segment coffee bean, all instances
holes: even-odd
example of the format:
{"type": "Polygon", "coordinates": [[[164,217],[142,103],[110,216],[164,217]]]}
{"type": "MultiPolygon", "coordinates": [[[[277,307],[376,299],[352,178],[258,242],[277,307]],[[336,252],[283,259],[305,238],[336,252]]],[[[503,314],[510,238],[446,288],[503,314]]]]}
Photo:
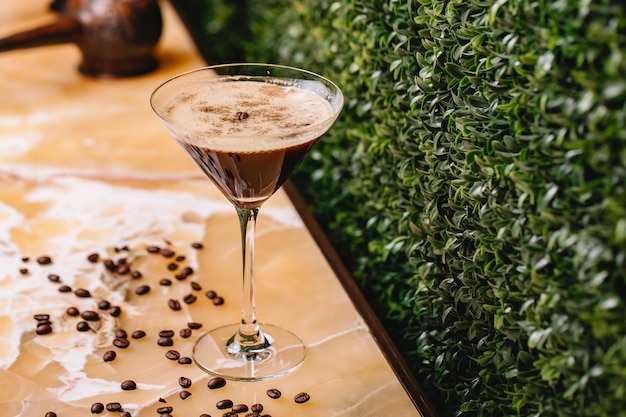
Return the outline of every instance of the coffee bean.
{"type": "Polygon", "coordinates": [[[169,299],[168,302],[168,307],[174,311],[178,311],[181,310],[181,306],[179,301],[175,299],[169,299]]]}
{"type": "Polygon", "coordinates": [[[247,405],[243,404],[237,404],[232,406],[232,411],[236,413],[243,413],[248,411],[249,409],[247,405]]]}
{"type": "Polygon", "coordinates": [[[121,389],[124,390],[128,391],[129,390],[134,390],[137,388],[136,383],[132,380],[126,380],[121,383],[121,389]]]}
{"type": "Polygon", "coordinates": [[[112,317],[116,317],[120,316],[121,312],[121,308],[118,306],[112,306],[109,312],[109,313],[112,317]]]}
{"type": "Polygon", "coordinates": [[[203,244],[199,242],[193,242],[191,245],[191,247],[197,249],[201,249],[203,248],[203,244]]]}
{"type": "Polygon", "coordinates": [[[50,315],[48,314],[35,314],[34,316],[33,314],[33,318],[39,322],[45,321],[49,321],[50,317],[50,315]]]}
{"type": "Polygon", "coordinates": [[[127,411],[121,411],[119,415],[119,417],[132,417],[131,413],[127,411]]]}
{"type": "Polygon", "coordinates": [[[191,267],[187,266],[181,270],[181,273],[188,276],[193,274],[194,272],[194,271],[191,267]]]}
{"type": "Polygon", "coordinates": [[[231,410],[232,411],[225,412],[223,415],[222,413],[222,417],[238,417],[238,413],[235,412],[231,410]]]}
{"type": "Polygon", "coordinates": [[[187,378],[188,377],[180,376],[178,381],[180,386],[183,388],[189,388],[192,384],[192,383],[191,379],[187,378]]]}
{"type": "Polygon", "coordinates": [[[254,404],[250,407],[251,411],[256,413],[260,413],[262,412],[264,408],[262,404],[261,403],[258,403],[254,404]]]}
{"type": "Polygon", "coordinates": [[[52,258],[49,256],[41,256],[37,258],[37,263],[41,265],[48,265],[52,263],[52,258]]]}
{"type": "Polygon", "coordinates": [[[160,337],[157,342],[158,345],[161,346],[165,347],[172,346],[173,344],[173,339],[170,337],[160,337]]]}
{"type": "Polygon", "coordinates": [[[115,337],[118,338],[126,339],[128,336],[127,337],[127,332],[123,329],[116,329],[114,333],[115,337]]]}
{"type": "Polygon", "coordinates": [[[103,412],[105,408],[103,403],[97,402],[95,403],[93,403],[91,407],[91,413],[94,414],[99,414],[103,412]]]}
{"type": "Polygon", "coordinates": [[[117,412],[122,411],[122,407],[120,403],[118,402],[109,402],[111,403],[107,403],[105,407],[107,411],[113,412],[117,412]]]}
{"type": "Polygon", "coordinates": [[[173,409],[173,407],[169,406],[162,406],[164,407],[160,407],[156,410],[158,414],[168,414],[172,413],[173,409]]]}
{"type": "Polygon", "coordinates": [[[216,389],[224,387],[226,385],[226,381],[224,378],[220,377],[214,377],[209,380],[207,385],[209,389],[216,389]]]}
{"type": "Polygon", "coordinates": [[[212,299],[214,299],[217,295],[217,293],[216,292],[212,290],[207,290],[205,294],[207,298],[212,299]]]}
{"type": "Polygon", "coordinates": [[[169,350],[165,353],[165,357],[168,359],[173,360],[177,360],[180,358],[180,354],[178,351],[174,350],[169,350]]]}
{"type": "Polygon", "coordinates": [[[39,324],[36,329],[36,333],[39,335],[44,335],[48,334],[52,332],[52,328],[50,324],[43,323],[45,324],[39,324]]]}
{"type": "Polygon", "coordinates": [[[204,414],[202,414],[198,417],[212,417],[208,414],[203,413],[204,414]]]}
{"type": "Polygon", "coordinates": [[[192,359],[188,357],[180,357],[178,361],[178,363],[184,365],[188,365],[192,363],[192,359]]]}
{"type": "Polygon", "coordinates": [[[66,311],[66,315],[67,314],[70,316],[75,317],[79,315],[81,315],[80,314],[79,310],[75,307],[68,307],[66,311]]]}
{"type": "Polygon", "coordinates": [[[297,403],[304,403],[310,400],[310,396],[308,393],[304,392],[300,392],[294,396],[294,401],[297,403]]]}
{"type": "Polygon", "coordinates": [[[187,294],[183,299],[183,300],[186,304],[190,304],[194,303],[197,299],[197,297],[196,296],[192,294],[187,294]]]}
{"type": "Polygon", "coordinates": [[[188,338],[191,336],[192,332],[192,330],[188,328],[183,328],[185,329],[181,329],[179,333],[180,337],[184,338],[188,338]]]}
{"type": "Polygon", "coordinates": [[[90,310],[86,310],[81,313],[81,316],[84,320],[89,321],[96,321],[100,320],[100,317],[98,313],[94,311],[90,310]]]}
{"type": "Polygon", "coordinates": [[[56,274],[49,274],[47,277],[49,281],[56,283],[60,282],[61,280],[60,276],[56,274]]]}
{"type": "Polygon", "coordinates": [[[217,297],[213,298],[213,304],[217,306],[224,304],[224,299],[220,296],[215,296],[217,297]]]}
{"type": "Polygon", "coordinates": [[[239,111],[235,113],[235,119],[240,120],[244,120],[248,118],[249,116],[249,114],[248,113],[244,111],[244,112],[239,111]]]}
{"type": "Polygon", "coordinates": [[[193,281],[190,283],[192,290],[198,291],[202,290],[202,288],[200,284],[194,281],[193,281]]]}
{"type": "Polygon", "coordinates": [[[184,400],[190,396],[192,395],[191,392],[184,390],[182,390],[179,394],[180,398],[184,400]]]}
{"type": "Polygon", "coordinates": [[[112,272],[116,272],[118,267],[113,260],[109,259],[105,259],[103,262],[103,264],[107,270],[111,271],[112,272]]]}
{"type": "Polygon", "coordinates": [[[174,256],[175,254],[175,252],[169,249],[165,248],[164,248],[160,250],[160,254],[165,257],[168,258],[170,258],[174,256]]]}
{"type": "Polygon", "coordinates": [[[84,321],[79,321],[76,326],[77,330],[81,332],[89,331],[90,329],[88,322],[84,321]]]}
{"type": "Polygon", "coordinates": [[[105,362],[109,362],[114,361],[117,355],[115,351],[110,350],[110,351],[105,352],[103,355],[103,359],[105,362]]]}
{"type": "Polygon", "coordinates": [[[29,270],[26,268],[20,268],[19,271],[22,275],[25,275],[29,273],[29,270]]]}
{"type": "Polygon", "coordinates": [[[123,338],[115,338],[112,343],[113,343],[113,345],[119,348],[124,349],[128,347],[130,343],[127,339],[123,338]]]}
{"type": "Polygon", "coordinates": [[[164,278],[160,280],[159,283],[162,286],[169,286],[173,283],[172,282],[170,279],[164,278]]]}
{"type": "Polygon", "coordinates": [[[223,399],[225,400],[221,400],[216,403],[216,407],[219,409],[225,409],[230,408],[233,406],[233,402],[232,401],[228,399],[223,399]]]}
{"type": "Polygon", "coordinates": [[[140,285],[142,286],[138,286],[135,290],[135,293],[138,295],[143,295],[147,294],[150,290],[150,286],[148,285],[140,285]]]}
{"type": "Polygon", "coordinates": [[[280,390],[273,388],[272,389],[268,389],[266,392],[267,396],[271,398],[276,399],[280,398],[282,394],[280,390]]]}
{"type": "Polygon", "coordinates": [[[103,300],[98,303],[98,308],[101,310],[109,310],[111,306],[110,302],[105,300],[103,300]]]}
{"type": "Polygon", "coordinates": [[[173,262],[167,265],[167,269],[170,271],[176,271],[174,270],[178,269],[179,265],[173,262]]]}
{"type": "Polygon", "coordinates": [[[194,322],[188,322],[187,324],[188,328],[196,330],[196,329],[200,329],[202,327],[202,323],[194,322]]]}
{"type": "Polygon", "coordinates": [[[85,289],[79,288],[74,291],[74,293],[75,295],[80,298],[87,298],[91,297],[91,295],[89,291],[85,289]]]}
{"type": "Polygon", "coordinates": [[[87,260],[92,263],[94,263],[98,262],[99,258],[99,254],[97,253],[92,253],[87,256],[87,260]]]}
{"type": "Polygon", "coordinates": [[[72,292],[72,288],[71,287],[66,285],[63,285],[58,288],[58,291],[62,293],[67,293],[72,292]]]}
{"type": "Polygon", "coordinates": [[[140,271],[134,270],[131,273],[131,277],[134,279],[138,279],[142,277],[142,273],[140,271]]]}
{"type": "Polygon", "coordinates": [[[45,417],[57,417],[57,414],[54,412],[47,412],[45,415],[45,417]]]}
{"type": "Polygon", "coordinates": [[[175,334],[174,330],[161,330],[159,333],[159,337],[170,337],[170,338],[174,336],[175,334]]]}
{"type": "Polygon", "coordinates": [[[127,265],[125,264],[121,264],[123,265],[118,265],[117,270],[116,268],[116,273],[120,275],[125,275],[129,273],[130,271],[130,267],[127,265]]]}
{"type": "Polygon", "coordinates": [[[146,332],[142,330],[135,330],[131,335],[131,337],[134,339],[140,339],[146,336],[146,332]]]}

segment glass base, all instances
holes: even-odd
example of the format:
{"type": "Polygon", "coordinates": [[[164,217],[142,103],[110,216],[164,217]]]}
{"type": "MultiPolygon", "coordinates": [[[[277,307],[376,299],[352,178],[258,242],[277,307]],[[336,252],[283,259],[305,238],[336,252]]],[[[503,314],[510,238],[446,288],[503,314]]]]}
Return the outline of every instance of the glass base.
{"type": "Polygon", "coordinates": [[[234,342],[234,335],[238,334],[239,324],[231,324],[210,331],[202,335],[197,341],[193,349],[193,358],[197,365],[207,373],[227,379],[245,381],[260,381],[284,375],[296,369],[303,361],[306,355],[306,349],[302,340],[296,335],[288,330],[269,324],[260,324],[261,330],[265,336],[266,343],[254,348],[247,348],[234,342]]]}

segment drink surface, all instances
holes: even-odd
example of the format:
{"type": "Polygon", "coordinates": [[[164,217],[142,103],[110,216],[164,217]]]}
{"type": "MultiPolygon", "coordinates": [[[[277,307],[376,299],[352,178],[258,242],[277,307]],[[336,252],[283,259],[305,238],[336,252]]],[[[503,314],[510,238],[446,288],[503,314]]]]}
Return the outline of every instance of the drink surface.
{"type": "Polygon", "coordinates": [[[301,88],[248,81],[210,81],[181,93],[166,105],[162,114],[172,134],[206,175],[214,182],[226,197],[238,207],[258,207],[282,185],[315,143],[326,131],[334,119],[334,113],[329,103],[318,94],[301,88]]]}
{"type": "Polygon", "coordinates": [[[191,144],[216,150],[252,152],[290,146],[318,138],[330,127],[324,122],[333,118],[333,111],[329,103],[322,97],[314,92],[300,88],[255,81],[227,81],[209,80],[196,86],[192,86],[179,94],[166,105],[162,114],[168,122],[185,129],[178,132],[177,138],[191,144]]]}

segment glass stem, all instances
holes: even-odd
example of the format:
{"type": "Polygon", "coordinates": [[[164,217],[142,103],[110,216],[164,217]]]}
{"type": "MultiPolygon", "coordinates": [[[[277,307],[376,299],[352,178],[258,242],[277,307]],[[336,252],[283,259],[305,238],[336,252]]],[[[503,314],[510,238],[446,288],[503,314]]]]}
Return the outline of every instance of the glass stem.
{"type": "Polygon", "coordinates": [[[261,332],[257,322],[256,313],[254,282],[254,248],[256,220],[260,208],[237,208],[240,224],[242,245],[243,267],[242,309],[241,320],[238,334],[235,338],[243,351],[263,347],[266,343],[265,338],[261,332]]]}

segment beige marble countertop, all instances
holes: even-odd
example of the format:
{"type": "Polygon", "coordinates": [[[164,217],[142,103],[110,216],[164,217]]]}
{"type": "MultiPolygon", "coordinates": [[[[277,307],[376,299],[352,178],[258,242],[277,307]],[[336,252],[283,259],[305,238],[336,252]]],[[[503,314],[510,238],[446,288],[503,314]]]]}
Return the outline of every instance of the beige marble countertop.
{"type": "MultiPolygon", "coordinates": [[[[365,320],[360,316],[287,195],[281,190],[262,208],[258,223],[256,253],[258,319],[287,327],[301,336],[308,347],[305,363],[292,374],[263,382],[228,382],[224,388],[211,390],[206,386],[210,377],[194,365],[184,365],[164,357],[169,348],[191,357],[191,345],[203,330],[194,330],[188,339],[177,335],[190,322],[199,322],[207,329],[239,320],[241,298],[239,230],[234,209],[188,159],[164,130],[149,108],[148,97],[156,86],[174,74],[204,65],[174,12],[163,3],[164,31],[158,49],[159,70],[149,74],[125,79],[92,79],[78,74],[79,51],[72,43],[0,53],[0,416],[43,416],[51,410],[61,417],[90,415],[92,402],[118,402],[133,416],[155,416],[159,407],[172,406],[174,416],[223,415],[214,405],[222,398],[245,404],[263,403],[267,414],[274,416],[421,416],[379,349],[365,320]],[[193,276],[177,281],[167,266],[171,259],[147,253],[147,246],[167,247],[186,258],[177,263],[194,268],[193,276]],[[65,313],[69,306],[101,313],[97,330],[78,332],[77,319],[65,313]],[[127,349],[111,345],[117,329],[146,331],[144,339],[131,339],[127,349]],[[103,260],[123,260],[142,277],[107,272],[103,260]],[[36,333],[35,314],[49,314],[53,332],[42,336],[36,333]],[[175,312],[167,307],[168,299],[182,299],[192,293],[198,300],[175,312]],[[175,329],[174,345],[168,348],[157,345],[159,330],[175,329]],[[122,308],[119,318],[97,307],[102,299],[122,308]],[[180,376],[191,379],[190,397],[181,399],[180,376]],[[211,288],[226,300],[218,307],[203,294],[211,288]],[[312,396],[309,402],[297,405],[292,397],[303,390],[312,396]],[[137,390],[123,391],[119,384],[128,378],[137,382],[137,390]],[[265,392],[274,387],[284,393],[280,399],[269,399],[265,392]],[[104,362],[103,353],[111,349],[117,352],[116,360],[104,362]],[[138,296],[134,290],[141,285],[150,285],[150,293],[138,296]],[[74,290],[87,289],[92,297],[78,297],[74,290]],[[158,284],[162,277],[174,280],[169,288],[158,284]],[[86,258],[94,252],[101,257],[95,264],[86,258]],[[38,263],[41,256],[50,256],[51,264],[38,263]],[[202,242],[203,249],[192,248],[192,242],[202,242]],[[190,282],[195,281],[203,289],[192,289],[190,282]],[[58,275],[60,283],[51,281],[50,275],[58,275]],[[58,291],[65,284],[73,291],[58,291]]],[[[5,2],[0,19],[1,37],[53,19],[44,0],[5,2]]]]}

